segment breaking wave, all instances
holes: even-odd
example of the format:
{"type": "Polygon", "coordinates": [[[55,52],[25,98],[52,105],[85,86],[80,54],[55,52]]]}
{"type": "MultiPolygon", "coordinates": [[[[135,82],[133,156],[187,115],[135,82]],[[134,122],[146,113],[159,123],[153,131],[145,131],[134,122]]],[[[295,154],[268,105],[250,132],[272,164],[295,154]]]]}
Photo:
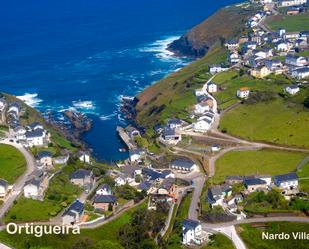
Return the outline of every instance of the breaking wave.
{"type": "Polygon", "coordinates": [[[38,94],[36,93],[25,93],[24,95],[18,96],[16,97],[26,103],[28,105],[35,108],[38,107],[43,100],[39,98],[38,99],[38,94]]]}

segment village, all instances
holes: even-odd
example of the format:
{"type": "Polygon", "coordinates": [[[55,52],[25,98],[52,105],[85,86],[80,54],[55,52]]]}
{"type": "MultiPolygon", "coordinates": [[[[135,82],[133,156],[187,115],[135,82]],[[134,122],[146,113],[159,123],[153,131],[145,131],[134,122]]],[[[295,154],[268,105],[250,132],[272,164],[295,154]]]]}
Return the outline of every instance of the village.
{"type": "MultiPolygon", "coordinates": [[[[10,101],[4,97],[0,98],[0,119],[2,124],[9,127],[0,143],[12,145],[25,153],[29,158],[30,171],[18,183],[10,184],[5,179],[0,179],[0,197],[3,202],[1,207],[0,218],[4,217],[14,203],[20,196],[42,202],[52,179],[72,160],[81,166],[69,174],[69,182],[82,190],[79,196],[60,212],[49,220],[67,225],[78,224],[85,227],[99,224],[140,202],[147,196],[147,209],[152,210],[165,206],[169,211],[164,230],[168,228],[172,219],[173,208],[189,193],[193,193],[188,218],[182,222],[182,244],[187,245],[199,245],[209,240],[214,231],[198,218],[201,213],[200,195],[206,180],[209,184],[204,201],[210,210],[218,210],[229,217],[229,221],[244,220],[248,218],[242,205],[256,193],[267,195],[277,192],[288,202],[294,197],[303,194],[299,189],[299,179],[295,172],[273,176],[265,175],[229,175],[219,184],[212,184],[209,180],[214,174],[211,170],[206,173],[200,162],[191,157],[182,155],[178,145],[182,142],[184,137],[197,136],[207,137],[209,131],[217,132],[218,137],[210,137],[209,150],[201,152],[213,157],[219,156],[222,151],[229,148],[220,142],[226,140],[246,146],[264,146],[229,137],[218,131],[221,112],[214,94],[223,90],[213,80],[217,74],[231,70],[240,70],[254,78],[261,79],[271,75],[285,75],[292,83],[282,88],[282,94],[297,95],[308,82],[309,76],[309,58],[299,54],[309,49],[309,30],[298,32],[289,32],[282,28],[273,33],[263,24],[266,17],[275,15],[284,8],[286,15],[297,15],[307,11],[307,0],[285,0],[279,1],[261,0],[259,11],[247,21],[248,34],[225,42],[224,46],[228,49],[227,61],[219,65],[210,65],[208,73],[213,76],[200,88],[194,91],[196,102],[186,120],[170,117],[165,124],[158,124],[153,127],[157,141],[172,157],[166,157],[151,152],[142,146],[143,132],[131,125],[125,128],[117,128],[120,137],[128,149],[128,158],[107,169],[104,176],[95,173],[92,167],[95,163],[89,152],[80,150],[73,153],[65,149],[56,155],[50,151],[52,140],[50,132],[41,122],[34,121],[32,124],[22,125],[19,118],[25,114],[25,108],[18,102],[10,101]]],[[[248,86],[244,85],[233,93],[240,102],[248,99],[254,91],[248,86]]]]}

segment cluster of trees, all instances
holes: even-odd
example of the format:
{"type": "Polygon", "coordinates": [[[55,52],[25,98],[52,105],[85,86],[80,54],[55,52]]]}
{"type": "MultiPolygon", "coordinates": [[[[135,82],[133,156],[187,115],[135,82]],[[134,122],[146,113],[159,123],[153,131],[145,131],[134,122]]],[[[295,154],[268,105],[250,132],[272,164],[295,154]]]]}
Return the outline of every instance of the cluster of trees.
{"type": "Polygon", "coordinates": [[[145,191],[141,191],[141,192],[138,191],[133,187],[127,184],[126,185],[118,186],[115,190],[116,196],[122,198],[126,200],[132,200],[132,199],[136,202],[138,202],[144,198],[147,194],[145,191]]]}
{"type": "Polygon", "coordinates": [[[288,204],[287,202],[278,190],[274,189],[272,189],[272,190],[266,193],[264,191],[256,192],[253,193],[246,198],[245,203],[246,209],[252,211],[256,210],[257,211],[268,211],[274,209],[287,210],[288,208],[288,204]]]}
{"type": "Polygon", "coordinates": [[[277,97],[277,94],[273,92],[261,91],[257,92],[255,92],[250,95],[248,99],[244,100],[244,103],[249,104],[255,104],[261,102],[267,102],[273,100],[277,97]]]}
{"type": "Polygon", "coordinates": [[[156,210],[139,209],[135,211],[131,219],[130,223],[126,224],[119,230],[118,235],[119,240],[123,247],[127,249],[151,249],[158,248],[154,240],[164,225],[167,213],[165,208],[159,208],[156,210]]]}
{"type": "Polygon", "coordinates": [[[296,210],[305,211],[303,212],[308,212],[309,208],[309,201],[304,199],[296,198],[292,198],[292,201],[291,199],[290,205],[291,209],[296,210]]]}

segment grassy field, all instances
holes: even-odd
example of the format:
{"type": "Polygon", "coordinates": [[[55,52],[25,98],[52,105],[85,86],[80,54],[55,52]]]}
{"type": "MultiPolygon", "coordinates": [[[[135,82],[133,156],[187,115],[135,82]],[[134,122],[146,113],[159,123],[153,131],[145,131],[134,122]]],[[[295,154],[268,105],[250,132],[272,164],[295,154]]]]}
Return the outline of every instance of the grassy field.
{"type": "Polygon", "coordinates": [[[304,13],[304,14],[293,16],[279,16],[274,18],[270,18],[267,24],[273,31],[275,31],[281,28],[285,28],[287,32],[290,32],[303,31],[308,29],[309,18],[309,14],[308,13],[304,13]]]}
{"type": "Polygon", "coordinates": [[[220,109],[224,109],[235,103],[239,101],[236,95],[237,90],[242,87],[248,87],[252,91],[262,91],[260,90],[272,92],[278,93],[276,92],[281,92],[285,84],[289,84],[289,80],[282,76],[271,76],[266,79],[255,79],[246,74],[241,75],[240,71],[234,70],[231,70],[220,73],[212,80],[222,89],[220,91],[214,94],[218,102],[220,109]]]}
{"type": "Polygon", "coordinates": [[[219,234],[214,234],[211,239],[211,243],[210,241],[206,246],[201,247],[201,249],[233,249],[235,248],[231,240],[224,235],[217,233],[219,234]]]}
{"type": "Polygon", "coordinates": [[[292,232],[308,232],[309,228],[309,224],[301,223],[280,222],[276,223],[275,222],[271,223],[250,224],[240,225],[241,226],[236,228],[240,231],[240,235],[249,249],[290,249],[292,248],[305,249],[309,248],[309,241],[305,239],[293,239],[292,232]],[[262,239],[262,232],[276,233],[280,233],[284,232],[289,234],[291,238],[288,240],[282,239],[284,240],[270,240],[262,239]]]}
{"type": "Polygon", "coordinates": [[[19,235],[18,234],[10,235],[5,232],[4,231],[0,232],[0,241],[5,243],[17,249],[31,248],[58,249],[85,248],[100,248],[119,249],[123,248],[118,241],[118,230],[130,221],[133,212],[139,208],[146,208],[146,201],[140,205],[126,212],[119,217],[112,221],[98,228],[86,230],[88,229],[81,230],[81,235],[45,235],[39,238],[37,238],[31,235],[27,235],[23,234],[19,235]]]}
{"type": "Polygon", "coordinates": [[[26,161],[24,157],[17,149],[12,146],[8,145],[0,144],[0,178],[2,178],[6,180],[11,184],[13,184],[18,177],[23,174],[23,173],[26,169],[26,161]]]}
{"type": "Polygon", "coordinates": [[[226,50],[219,47],[219,45],[209,52],[206,57],[196,61],[177,72],[163,79],[156,84],[151,86],[148,88],[138,96],[139,100],[137,108],[138,110],[137,121],[144,126],[151,126],[159,122],[163,122],[172,117],[176,117],[186,119],[190,110],[190,107],[197,103],[194,94],[195,89],[201,88],[206,81],[211,77],[207,72],[209,64],[220,62],[225,60],[226,56],[226,50]]]}
{"type": "Polygon", "coordinates": [[[270,102],[258,103],[253,105],[243,104],[225,113],[221,120],[220,129],[226,129],[227,132],[233,135],[241,137],[249,140],[262,141],[285,145],[290,145],[302,147],[309,147],[309,133],[307,128],[309,119],[309,111],[305,110],[302,107],[294,106],[298,104],[291,103],[291,106],[281,99],[277,99],[270,102]]]}
{"type": "Polygon", "coordinates": [[[298,170],[297,173],[298,177],[301,178],[308,178],[306,179],[301,179],[299,180],[300,188],[301,191],[308,192],[309,194],[309,163],[305,164],[302,168],[303,169],[298,170]]]}
{"type": "Polygon", "coordinates": [[[149,87],[137,96],[138,100],[137,107],[137,123],[148,128],[159,122],[164,122],[168,118],[176,117],[186,119],[189,111],[188,107],[196,102],[194,94],[194,90],[199,88],[211,77],[208,73],[210,64],[216,64],[226,62],[227,54],[227,50],[223,47],[221,38],[225,36],[226,40],[239,34],[245,26],[245,22],[246,16],[250,16],[253,10],[243,9],[240,7],[232,7],[222,9],[204,22],[196,27],[195,29],[190,31],[190,35],[198,37],[199,42],[205,39],[212,42],[209,50],[205,56],[193,62],[189,65],[159,81],[155,84],[149,87]],[[226,13],[219,18],[226,22],[222,22],[215,21],[215,16],[222,12],[226,13]],[[213,20],[216,25],[211,24],[213,20]],[[218,32],[221,34],[217,37],[218,32]]]}
{"type": "Polygon", "coordinates": [[[223,181],[226,176],[236,175],[240,175],[242,176],[255,174],[268,175],[274,175],[279,174],[288,173],[295,170],[297,165],[307,154],[302,153],[281,151],[267,150],[260,150],[258,151],[233,151],[227,153],[216,161],[216,167],[214,179],[215,182],[219,182],[223,181]]]}
{"type": "Polygon", "coordinates": [[[181,244],[182,236],[182,229],[181,225],[182,221],[188,217],[188,214],[192,196],[192,194],[188,194],[190,195],[185,196],[178,208],[175,219],[172,232],[171,231],[170,237],[168,240],[167,248],[170,249],[178,249],[182,248],[181,244]]]}
{"type": "Polygon", "coordinates": [[[5,217],[5,222],[9,222],[12,221],[16,222],[37,221],[45,221],[54,216],[55,216],[75,199],[81,191],[78,187],[70,183],[67,176],[61,173],[56,176],[52,179],[46,192],[46,197],[45,195],[44,201],[40,201],[29,199],[23,197],[19,198],[13,206],[5,217]]]}

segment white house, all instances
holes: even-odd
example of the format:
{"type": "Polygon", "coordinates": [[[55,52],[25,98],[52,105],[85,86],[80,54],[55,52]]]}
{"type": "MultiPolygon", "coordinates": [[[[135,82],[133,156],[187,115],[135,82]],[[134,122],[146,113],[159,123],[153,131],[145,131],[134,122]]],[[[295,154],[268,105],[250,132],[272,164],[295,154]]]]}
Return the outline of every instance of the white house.
{"type": "Polygon", "coordinates": [[[63,225],[71,225],[80,221],[81,221],[82,217],[84,213],[84,204],[78,200],[75,201],[75,202],[70,205],[68,209],[66,209],[62,216],[62,221],[63,225]]]}
{"type": "Polygon", "coordinates": [[[7,113],[14,113],[18,116],[20,113],[20,108],[19,104],[15,103],[11,104],[8,108],[7,113]]]}
{"type": "Polygon", "coordinates": [[[254,50],[253,53],[254,56],[258,58],[256,59],[265,59],[273,56],[273,52],[272,49],[264,49],[260,50],[254,50]]]}
{"type": "Polygon", "coordinates": [[[44,130],[44,128],[42,124],[38,122],[35,122],[27,126],[27,129],[30,130],[35,130],[40,129],[44,130]]]}
{"type": "Polygon", "coordinates": [[[27,181],[25,185],[23,191],[24,189],[24,195],[26,198],[37,199],[39,199],[38,198],[40,194],[40,190],[41,180],[35,177],[27,181]]]}
{"type": "Polygon", "coordinates": [[[207,90],[209,93],[213,93],[217,92],[217,85],[215,83],[211,82],[207,84],[207,90]]]}
{"type": "Polygon", "coordinates": [[[222,190],[220,186],[213,186],[208,188],[207,200],[209,204],[211,207],[216,206],[222,206],[223,204],[224,196],[222,190]]]}
{"type": "Polygon", "coordinates": [[[302,67],[306,65],[307,63],[307,61],[305,57],[299,56],[288,55],[287,57],[286,55],[285,62],[286,64],[291,65],[298,67],[302,67]]]}
{"type": "Polygon", "coordinates": [[[47,151],[42,151],[38,153],[37,158],[38,163],[43,166],[47,167],[51,167],[53,166],[52,153],[51,153],[47,151]]]}
{"type": "Polygon", "coordinates": [[[182,243],[185,245],[196,244],[200,245],[202,242],[202,227],[199,221],[195,220],[187,219],[183,221],[182,226],[182,243]]]}
{"type": "Polygon", "coordinates": [[[196,169],[197,167],[197,166],[193,161],[185,159],[177,159],[170,162],[170,168],[177,170],[179,170],[183,171],[190,172],[196,169]]]}
{"type": "Polygon", "coordinates": [[[65,164],[67,163],[69,159],[69,155],[64,155],[66,156],[60,156],[53,158],[53,160],[54,164],[58,164],[60,165],[65,164]]]}
{"type": "Polygon", "coordinates": [[[250,93],[250,92],[249,88],[245,87],[238,89],[237,92],[237,97],[241,98],[242,99],[248,98],[250,93]]]}
{"type": "Polygon", "coordinates": [[[143,155],[144,155],[144,151],[140,149],[133,149],[135,150],[130,150],[129,153],[130,162],[132,163],[140,161],[143,155]]]}
{"type": "Polygon", "coordinates": [[[126,179],[123,177],[120,176],[114,179],[116,187],[117,186],[121,186],[126,184],[126,179]]]}
{"type": "Polygon", "coordinates": [[[181,134],[176,132],[176,129],[172,129],[168,127],[164,127],[166,128],[164,129],[161,137],[164,142],[172,145],[176,144],[182,140],[182,138],[181,134]]]}
{"type": "Polygon", "coordinates": [[[290,46],[288,42],[280,41],[282,42],[278,42],[275,47],[277,51],[283,52],[287,52],[290,48],[290,46]]]}
{"type": "Polygon", "coordinates": [[[233,64],[240,62],[240,57],[238,53],[239,52],[235,52],[230,54],[229,55],[228,59],[229,57],[229,61],[232,65],[233,64]]]}
{"type": "Polygon", "coordinates": [[[290,173],[281,175],[276,175],[274,178],[274,184],[278,187],[282,189],[290,190],[295,189],[297,189],[298,185],[298,178],[296,174],[296,173],[292,172],[294,173],[290,173]]]}
{"type": "Polygon", "coordinates": [[[195,105],[195,108],[194,113],[197,114],[201,114],[205,113],[205,112],[210,110],[210,106],[205,102],[201,102],[203,103],[199,103],[195,105]]]}
{"type": "Polygon", "coordinates": [[[271,0],[261,0],[259,1],[263,4],[268,4],[274,2],[271,0]]]}
{"type": "Polygon", "coordinates": [[[182,127],[183,123],[183,121],[179,119],[171,119],[167,122],[167,126],[171,129],[178,129],[182,127]]]}
{"type": "Polygon", "coordinates": [[[299,68],[295,70],[292,71],[292,77],[299,79],[304,79],[309,77],[309,67],[302,67],[304,68],[299,68]]]}
{"type": "Polygon", "coordinates": [[[211,127],[212,122],[207,118],[201,118],[203,119],[199,119],[194,123],[193,124],[193,130],[197,132],[207,132],[211,127]]]}
{"type": "Polygon", "coordinates": [[[3,111],[6,106],[6,101],[2,98],[0,98],[0,113],[3,112],[3,111]]]}
{"type": "Polygon", "coordinates": [[[4,198],[6,195],[8,191],[8,186],[9,186],[7,181],[3,179],[0,179],[0,198],[4,198]]]}
{"type": "Polygon", "coordinates": [[[107,184],[104,184],[99,187],[98,188],[96,191],[96,194],[99,195],[111,195],[113,194],[112,191],[111,187],[107,184]]]}
{"type": "Polygon", "coordinates": [[[227,41],[225,44],[225,46],[228,48],[226,49],[233,50],[238,49],[239,45],[238,41],[236,40],[229,40],[231,41],[227,41]]]}
{"type": "Polygon", "coordinates": [[[280,6],[283,7],[296,6],[304,4],[308,3],[307,2],[307,0],[281,0],[281,2],[280,6]]]}
{"type": "Polygon", "coordinates": [[[210,65],[209,68],[210,73],[213,74],[221,72],[228,70],[228,68],[223,67],[220,65],[210,65]]]}
{"type": "Polygon", "coordinates": [[[221,150],[221,149],[220,145],[216,144],[214,144],[213,146],[212,144],[211,151],[213,152],[217,152],[221,150]]]}
{"type": "Polygon", "coordinates": [[[285,89],[285,91],[292,95],[293,95],[299,92],[300,90],[298,86],[287,86],[285,89]]]}
{"type": "Polygon", "coordinates": [[[200,96],[207,95],[207,93],[205,89],[203,88],[195,90],[195,96],[199,97],[200,96]]]}
{"type": "Polygon", "coordinates": [[[25,134],[26,146],[30,147],[37,146],[43,146],[44,144],[45,139],[47,139],[47,134],[45,130],[41,129],[37,129],[35,130],[27,131],[25,134]]]}
{"type": "Polygon", "coordinates": [[[78,157],[81,162],[90,164],[91,160],[90,162],[90,155],[88,153],[81,151],[78,153],[78,157]]]}
{"type": "Polygon", "coordinates": [[[26,136],[25,135],[27,131],[23,126],[18,126],[14,128],[13,131],[14,137],[18,140],[25,140],[26,136]]]}
{"type": "Polygon", "coordinates": [[[286,33],[286,29],[282,28],[281,27],[278,31],[280,37],[284,37],[286,33]]]}

